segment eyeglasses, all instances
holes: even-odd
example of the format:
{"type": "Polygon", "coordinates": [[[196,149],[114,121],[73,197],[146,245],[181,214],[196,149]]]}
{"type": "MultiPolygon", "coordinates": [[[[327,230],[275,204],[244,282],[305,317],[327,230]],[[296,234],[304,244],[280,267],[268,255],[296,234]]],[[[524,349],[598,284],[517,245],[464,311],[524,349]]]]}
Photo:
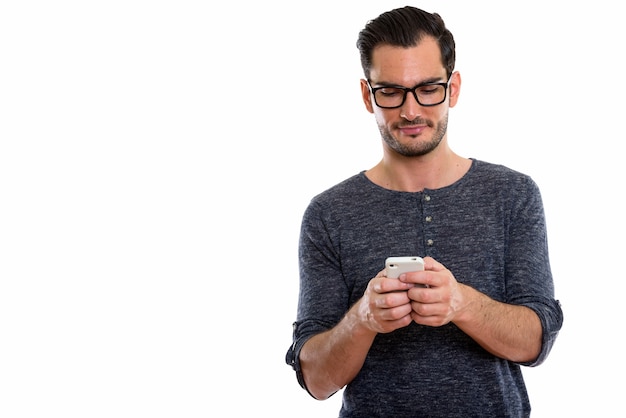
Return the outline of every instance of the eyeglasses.
{"type": "Polygon", "coordinates": [[[377,106],[381,108],[388,109],[398,108],[402,106],[406,99],[407,93],[411,92],[420,106],[435,106],[445,102],[447,90],[450,80],[449,78],[448,81],[439,83],[425,83],[419,84],[412,88],[408,88],[400,86],[392,86],[372,87],[369,80],[367,80],[368,85],[377,106]]]}

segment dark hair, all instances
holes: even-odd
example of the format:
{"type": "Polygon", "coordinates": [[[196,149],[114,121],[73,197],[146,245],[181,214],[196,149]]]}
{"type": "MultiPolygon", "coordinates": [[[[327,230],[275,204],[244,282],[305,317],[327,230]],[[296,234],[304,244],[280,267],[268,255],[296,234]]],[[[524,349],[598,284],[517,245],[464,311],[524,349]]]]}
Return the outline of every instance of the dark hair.
{"type": "Polygon", "coordinates": [[[363,30],[358,34],[357,47],[360,52],[361,63],[365,77],[369,79],[372,60],[372,52],[375,47],[382,45],[397,46],[407,48],[416,46],[426,36],[432,36],[437,42],[441,51],[442,63],[446,70],[448,78],[452,73],[455,66],[455,43],[452,33],[447,29],[443,20],[438,13],[429,13],[415,7],[405,6],[384,13],[367,23],[363,30]]]}

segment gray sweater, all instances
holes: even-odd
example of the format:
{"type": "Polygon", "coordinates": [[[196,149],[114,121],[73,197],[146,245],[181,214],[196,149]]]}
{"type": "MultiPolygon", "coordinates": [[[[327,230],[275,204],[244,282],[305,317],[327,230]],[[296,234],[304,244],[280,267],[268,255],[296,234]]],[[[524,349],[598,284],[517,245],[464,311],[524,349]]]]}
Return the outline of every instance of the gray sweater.
{"type": "Polygon", "coordinates": [[[546,359],[562,325],[563,317],[559,302],[554,298],[554,289],[549,260],[544,212],[539,189],[530,177],[502,166],[475,160],[464,178],[447,187],[414,193],[387,190],[370,182],[363,171],[313,198],[303,216],[299,250],[300,264],[300,292],[293,344],[288,351],[286,360],[296,371],[302,386],[298,357],[301,347],[312,336],[333,327],[362,295],[370,279],[383,269],[386,257],[407,255],[430,256],[446,266],[460,282],[468,285],[499,301],[529,307],[537,313],[543,326],[542,350],[537,359],[528,363],[518,364],[493,356],[451,323],[440,327],[429,327],[416,324],[376,337],[360,372],[344,389],[340,417],[525,417],[530,415],[530,405],[520,366],[537,366],[546,359]]]}

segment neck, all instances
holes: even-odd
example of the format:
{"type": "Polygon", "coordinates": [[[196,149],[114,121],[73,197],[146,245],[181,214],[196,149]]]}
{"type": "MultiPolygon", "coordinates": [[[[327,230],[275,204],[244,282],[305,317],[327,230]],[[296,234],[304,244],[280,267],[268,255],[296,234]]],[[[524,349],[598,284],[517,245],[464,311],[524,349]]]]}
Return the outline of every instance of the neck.
{"type": "Polygon", "coordinates": [[[377,185],[392,190],[410,192],[418,192],[427,189],[437,189],[451,185],[460,179],[469,169],[472,161],[458,155],[449,148],[441,145],[435,150],[425,155],[417,157],[406,157],[386,149],[382,160],[375,166],[366,172],[366,176],[377,185]]]}

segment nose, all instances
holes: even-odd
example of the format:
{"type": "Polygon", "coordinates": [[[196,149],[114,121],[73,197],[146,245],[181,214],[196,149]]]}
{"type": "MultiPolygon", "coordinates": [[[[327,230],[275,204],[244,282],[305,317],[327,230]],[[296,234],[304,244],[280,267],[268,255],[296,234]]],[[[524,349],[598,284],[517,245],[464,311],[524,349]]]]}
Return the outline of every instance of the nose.
{"type": "Polygon", "coordinates": [[[401,117],[402,117],[408,120],[413,120],[417,118],[417,117],[421,115],[422,107],[417,101],[417,97],[415,95],[415,91],[408,93],[403,104],[401,108],[401,117]]]}

